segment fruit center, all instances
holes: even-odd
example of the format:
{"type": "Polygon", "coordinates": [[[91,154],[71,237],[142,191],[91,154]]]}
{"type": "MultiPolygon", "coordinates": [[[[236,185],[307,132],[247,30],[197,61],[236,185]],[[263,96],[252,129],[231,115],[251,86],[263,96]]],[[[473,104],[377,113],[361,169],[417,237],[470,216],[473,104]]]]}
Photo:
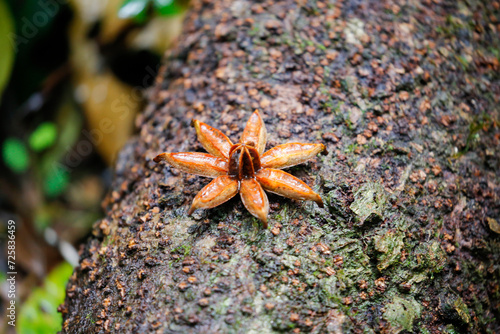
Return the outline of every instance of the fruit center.
{"type": "Polygon", "coordinates": [[[242,144],[236,144],[231,147],[229,154],[229,169],[228,174],[240,180],[247,178],[253,178],[256,172],[261,168],[260,159],[258,152],[254,147],[248,145],[242,144]]]}

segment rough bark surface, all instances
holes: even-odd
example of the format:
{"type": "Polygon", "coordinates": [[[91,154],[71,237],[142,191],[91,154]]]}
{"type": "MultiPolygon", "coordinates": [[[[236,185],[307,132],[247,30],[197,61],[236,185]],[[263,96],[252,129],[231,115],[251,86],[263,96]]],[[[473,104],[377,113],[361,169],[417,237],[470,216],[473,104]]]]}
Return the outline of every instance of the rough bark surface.
{"type": "Polygon", "coordinates": [[[225,0],[194,2],[178,46],[169,54],[150,104],[137,121],[139,135],[124,148],[117,164],[113,190],[105,201],[106,217],[95,225],[93,236],[81,250],[81,263],[68,283],[66,301],[60,308],[64,318],[63,333],[90,333],[265,333],[284,332],[341,333],[405,332],[428,333],[500,333],[500,277],[499,72],[499,3],[490,1],[264,1],[225,0]],[[298,202],[271,195],[270,229],[263,230],[257,219],[248,214],[238,197],[212,210],[197,210],[192,217],[186,214],[193,197],[210,180],[182,173],[152,160],[160,152],[203,151],[189,123],[193,117],[220,129],[236,142],[252,110],[260,109],[269,133],[268,148],[288,141],[324,142],[330,153],[304,165],[291,168],[291,172],[312,186],[326,202],[323,210],[311,202],[298,202]]]}

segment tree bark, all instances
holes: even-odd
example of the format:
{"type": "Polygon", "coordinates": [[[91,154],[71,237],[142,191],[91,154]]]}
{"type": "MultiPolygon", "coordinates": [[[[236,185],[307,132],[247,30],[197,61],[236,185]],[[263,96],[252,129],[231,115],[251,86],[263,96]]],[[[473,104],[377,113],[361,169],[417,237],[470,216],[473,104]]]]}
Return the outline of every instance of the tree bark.
{"type": "Polygon", "coordinates": [[[426,333],[500,333],[500,273],[499,72],[499,2],[455,1],[269,1],[223,0],[219,1],[194,1],[178,45],[169,53],[148,107],[137,119],[139,134],[124,148],[117,162],[112,190],[104,202],[106,217],[95,224],[92,238],[81,248],[81,262],[68,283],[66,301],[61,307],[64,333],[148,333],[265,333],[284,332],[341,333],[405,332],[426,333]],[[268,129],[268,148],[286,142],[324,142],[330,154],[289,170],[321,195],[326,207],[270,195],[269,230],[262,229],[259,221],[247,212],[238,197],[214,209],[196,211],[191,217],[186,214],[193,197],[210,180],[182,173],[152,160],[160,152],[203,151],[190,124],[192,117],[220,129],[236,143],[251,112],[259,108],[268,129]]]}

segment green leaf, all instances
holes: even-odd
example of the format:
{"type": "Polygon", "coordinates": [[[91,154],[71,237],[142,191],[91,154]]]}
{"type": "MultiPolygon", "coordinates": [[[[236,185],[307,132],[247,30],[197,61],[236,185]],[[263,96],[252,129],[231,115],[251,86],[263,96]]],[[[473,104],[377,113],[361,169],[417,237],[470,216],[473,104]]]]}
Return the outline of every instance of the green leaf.
{"type": "Polygon", "coordinates": [[[57,129],[55,125],[51,122],[45,122],[40,124],[30,136],[29,139],[29,144],[31,148],[35,151],[40,151],[49,147],[53,145],[57,138],[57,129]]]}
{"type": "Polygon", "coordinates": [[[54,197],[62,193],[66,188],[69,182],[69,174],[66,170],[59,166],[54,166],[49,172],[45,179],[44,184],[44,191],[46,195],[50,197],[54,197]]]}
{"type": "Polygon", "coordinates": [[[55,268],[54,268],[46,278],[42,287],[34,289],[28,298],[22,305],[19,312],[18,325],[18,332],[24,334],[51,333],[55,333],[61,330],[62,318],[61,314],[57,310],[58,306],[64,301],[66,284],[73,271],[71,265],[66,262],[64,262],[55,268]]]}
{"type": "Polygon", "coordinates": [[[153,3],[155,10],[159,15],[164,16],[173,16],[178,15],[185,11],[186,7],[179,1],[173,0],[153,0],[153,3]]]}
{"type": "Polygon", "coordinates": [[[9,168],[16,172],[20,173],[26,171],[29,165],[29,158],[27,150],[23,142],[18,139],[14,138],[7,138],[4,142],[2,148],[2,156],[5,163],[9,168]]]}
{"type": "Polygon", "coordinates": [[[141,23],[145,21],[147,17],[147,11],[150,0],[125,0],[120,8],[118,12],[118,16],[125,19],[130,18],[136,21],[141,23]]]}
{"type": "Polygon", "coordinates": [[[153,3],[155,8],[159,8],[166,7],[171,5],[176,1],[174,0],[153,0],[153,3]]]}
{"type": "Polygon", "coordinates": [[[4,0],[0,0],[0,71],[0,100],[3,91],[5,87],[9,80],[14,58],[14,47],[12,39],[14,35],[14,26],[12,16],[6,3],[4,0]]]}

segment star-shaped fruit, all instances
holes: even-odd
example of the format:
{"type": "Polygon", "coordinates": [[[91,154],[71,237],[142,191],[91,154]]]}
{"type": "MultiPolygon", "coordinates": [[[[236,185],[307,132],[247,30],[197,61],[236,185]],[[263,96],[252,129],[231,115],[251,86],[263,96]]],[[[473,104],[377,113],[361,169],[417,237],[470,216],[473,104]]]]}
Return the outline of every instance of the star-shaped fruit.
{"type": "Polygon", "coordinates": [[[293,199],[314,201],[323,208],[322,198],[301,180],[281,170],[285,168],[303,163],[324,151],[326,147],[322,144],[290,143],[277,146],[264,153],[266,142],[266,128],[257,110],[251,116],[246,125],[239,143],[234,144],[220,131],[198,120],[193,120],[191,124],[195,127],[198,139],[209,154],[193,152],[171,153],[162,153],[155,157],[154,162],[164,161],[184,172],[215,178],[196,195],[188,212],[190,214],[200,208],[206,209],[215,207],[229,200],[239,192],[244,205],[251,214],[262,221],[264,228],[267,228],[267,218],[269,210],[269,202],[264,190],[293,199]]]}

